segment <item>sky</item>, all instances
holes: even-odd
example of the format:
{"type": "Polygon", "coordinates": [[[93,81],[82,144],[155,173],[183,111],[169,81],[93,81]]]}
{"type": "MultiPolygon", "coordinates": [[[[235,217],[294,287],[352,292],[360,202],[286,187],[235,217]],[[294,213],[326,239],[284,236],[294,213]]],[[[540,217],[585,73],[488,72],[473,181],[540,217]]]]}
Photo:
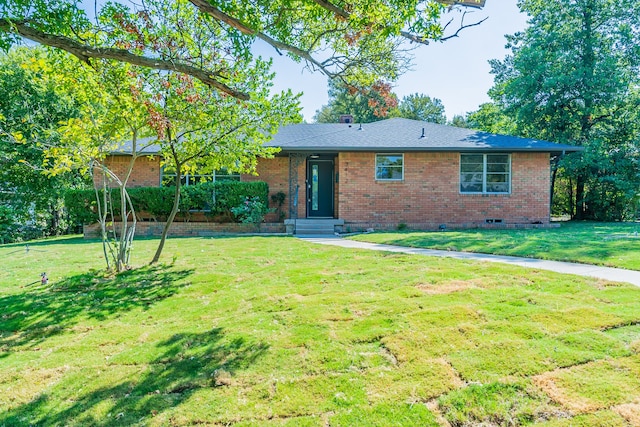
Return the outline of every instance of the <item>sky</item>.
{"type": "MultiPolygon", "coordinates": [[[[489,101],[487,92],[493,84],[493,79],[488,62],[491,59],[503,59],[508,52],[504,47],[506,42],[504,35],[524,30],[526,23],[526,15],[520,13],[515,0],[486,0],[485,7],[481,10],[469,8],[468,23],[488,17],[481,25],[465,29],[458,38],[454,38],[442,43],[432,43],[427,46],[420,46],[414,52],[415,57],[412,68],[402,75],[398,81],[394,83],[394,92],[400,97],[415,93],[425,94],[439,99],[443,102],[448,119],[476,110],[480,104],[489,101]]],[[[285,56],[279,56],[273,48],[263,43],[257,46],[257,54],[273,57],[276,76],[274,88],[276,91],[291,89],[295,93],[303,93],[301,100],[302,111],[305,121],[312,122],[315,111],[328,102],[327,88],[327,78],[318,72],[312,72],[285,56]]],[[[90,16],[96,0],[81,0],[90,16]]],[[[98,5],[105,1],[99,0],[98,5]]]]}
{"type": "MultiPolygon", "coordinates": [[[[476,110],[480,104],[489,101],[487,92],[493,84],[493,79],[488,62],[491,59],[503,59],[508,52],[504,47],[506,43],[504,35],[524,30],[526,23],[526,15],[520,13],[516,5],[516,0],[487,0],[483,10],[467,9],[474,12],[467,15],[469,23],[488,17],[481,25],[464,30],[458,38],[454,38],[442,43],[432,43],[427,46],[421,46],[416,50],[412,70],[407,71],[394,85],[393,91],[401,98],[412,93],[422,93],[442,100],[448,120],[454,116],[476,110]]],[[[327,78],[318,72],[313,73],[286,57],[280,57],[268,46],[258,48],[263,55],[273,55],[276,77],[275,90],[292,89],[295,93],[302,92],[301,105],[305,121],[312,122],[313,116],[320,107],[328,102],[327,89],[327,78]]]]}

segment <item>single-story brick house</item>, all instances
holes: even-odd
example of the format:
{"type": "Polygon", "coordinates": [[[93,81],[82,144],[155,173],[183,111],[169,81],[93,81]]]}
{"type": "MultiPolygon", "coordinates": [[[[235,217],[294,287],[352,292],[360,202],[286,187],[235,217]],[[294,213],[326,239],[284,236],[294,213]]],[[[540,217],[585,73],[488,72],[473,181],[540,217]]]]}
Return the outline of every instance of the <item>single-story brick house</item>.
{"type": "MultiPolygon", "coordinates": [[[[298,232],[311,231],[308,224],[317,223],[348,230],[409,228],[426,229],[496,226],[512,227],[550,224],[550,191],[551,157],[582,150],[578,147],[538,140],[499,135],[467,129],[398,118],[371,123],[299,124],[283,127],[269,144],[282,149],[274,158],[258,160],[257,175],[241,175],[237,179],[267,181],[271,193],[286,193],[286,222],[296,227],[298,232]]],[[[140,158],[132,179],[132,185],[160,185],[163,179],[158,156],[151,158],[140,158]]],[[[126,156],[113,155],[111,162],[126,163],[126,156]]]]}

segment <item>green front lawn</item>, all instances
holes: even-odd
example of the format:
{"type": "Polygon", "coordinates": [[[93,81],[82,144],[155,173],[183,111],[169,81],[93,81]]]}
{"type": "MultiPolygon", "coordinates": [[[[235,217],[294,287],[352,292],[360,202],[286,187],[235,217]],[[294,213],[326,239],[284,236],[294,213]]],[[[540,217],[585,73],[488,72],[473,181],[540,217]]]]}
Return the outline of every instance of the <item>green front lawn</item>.
{"type": "MultiPolygon", "coordinates": [[[[328,247],[285,237],[169,239],[163,266],[137,268],[113,278],[102,275],[101,245],[76,238],[32,243],[28,253],[19,245],[0,246],[0,408],[0,426],[158,426],[191,425],[278,426],[436,426],[446,420],[454,426],[493,425],[628,425],[637,422],[640,400],[640,288],[512,266],[328,247]],[[41,286],[38,273],[47,271],[51,283],[41,286]]],[[[157,240],[135,241],[134,259],[150,260],[157,240]]]]}
{"type": "Polygon", "coordinates": [[[353,240],[413,247],[517,256],[560,261],[577,262],[636,270],[640,270],[640,223],[605,223],[583,222],[564,222],[557,228],[518,230],[480,229],[438,232],[405,232],[377,233],[353,236],[353,240]]]}

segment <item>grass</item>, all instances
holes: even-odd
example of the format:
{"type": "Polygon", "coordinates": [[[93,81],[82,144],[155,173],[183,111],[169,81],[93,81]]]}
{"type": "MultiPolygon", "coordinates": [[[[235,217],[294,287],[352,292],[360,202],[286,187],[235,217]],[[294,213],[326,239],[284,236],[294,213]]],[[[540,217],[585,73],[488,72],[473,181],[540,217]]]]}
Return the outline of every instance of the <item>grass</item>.
{"type": "Polygon", "coordinates": [[[354,236],[354,240],[385,244],[423,248],[505,255],[583,263],[636,270],[640,270],[640,223],[604,223],[582,222],[563,222],[559,228],[506,230],[494,229],[479,229],[439,232],[396,232],[367,234],[354,236]]]}
{"type": "MultiPolygon", "coordinates": [[[[640,406],[640,289],[610,282],[503,265],[326,247],[285,237],[169,239],[163,265],[143,266],[113,277],[103,275],[100,243],[71,238],[32,243],[28,253],[19,245],[0,246],[3,267],[0,276],[0,426],[112,426],[232,425],[237,426],[406,426],[543,425],[547,426],[638,425],[640,406]],[[39,281],[40,272],[47,271],[51,282],[44,287],[39,281]]],[[[135,260],[150,260],[157,240],[141,240],[135,242],[135,260]]]]}

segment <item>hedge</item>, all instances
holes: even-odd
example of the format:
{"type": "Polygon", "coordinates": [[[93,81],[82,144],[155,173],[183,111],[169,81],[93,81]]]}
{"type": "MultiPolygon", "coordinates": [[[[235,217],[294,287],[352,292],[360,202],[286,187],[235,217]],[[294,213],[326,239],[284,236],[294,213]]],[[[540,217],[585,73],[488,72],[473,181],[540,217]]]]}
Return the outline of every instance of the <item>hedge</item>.
{"type": "MultiPolygon", "coordinates": [[[[230,181],[219,181],[181,187],[180,213],[184,214],[195,211],[202,211],[211,216],[222,216],[232,219],[231,208],[238,206],[248,197],[258,197],[268,207],[268,184],[261,181],[248,182],[230,181]]],[[[137,213],[144,212],[158,220],[164,220],[170,213],[173,203],[175,187],[139,187],[128,189],[129,196],[137,213]]],[[[87,224],[94,223],[98,220],[95,190],[70,190],[65,195],[65,205],[68,211],[70,220],[76,224],[87,224]]],[[[109,190],[109,196],[112,200],[114,215],[118,216],[120,209],[120,193],[117,188],[109,190]]],[[[102,189],[99,196],[102,197],[102,189]]]]}

